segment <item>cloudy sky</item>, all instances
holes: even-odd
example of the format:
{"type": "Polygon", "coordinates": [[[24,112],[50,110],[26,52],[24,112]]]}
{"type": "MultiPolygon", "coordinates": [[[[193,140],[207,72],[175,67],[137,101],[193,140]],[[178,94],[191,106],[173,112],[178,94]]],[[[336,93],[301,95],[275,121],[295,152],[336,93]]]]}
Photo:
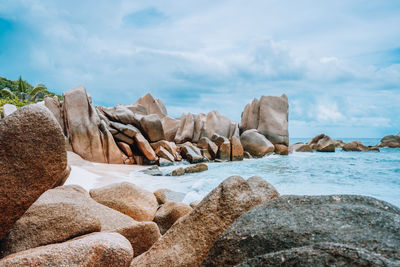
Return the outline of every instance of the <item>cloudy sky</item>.
{"type": "Polygon", "coordinates": [[[139,97],[148,92],[163,100],[171,116],[177,117],[184,112],[200,113],[215,109],[238,121],[245,105],[257,96],[288,94],[290,104],[290,133],[292,137],[310,137],[324,131],[334,137],[377,137],[400,132],[400,1],[393,0],[284,1],[280,0],[228,1],[219,0],[189,1],[174,0],[170,1],[58,1],[0,0],[0,76],[16,80],[20,75],[32,84],[43,83],[54,91],[61,93],[79,84],[85,85],[95,104],[109,106],[132,103],[139,97]]]}

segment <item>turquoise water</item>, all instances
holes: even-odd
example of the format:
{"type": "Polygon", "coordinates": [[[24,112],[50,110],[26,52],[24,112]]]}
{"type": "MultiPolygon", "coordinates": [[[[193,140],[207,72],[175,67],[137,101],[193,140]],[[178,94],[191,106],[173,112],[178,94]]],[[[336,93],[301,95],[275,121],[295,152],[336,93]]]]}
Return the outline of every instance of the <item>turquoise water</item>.
{"type": "MultiPolygon", "coordinates": [[[[132,174],[133,182],[150,190],[155,190],[161,188],[167,188],[186,193],[185,202],[189,203],[195,200],[200,200],[223,180],[232,175],[239,175],[246,178],[256,175],[260,176],[272,184],[282,194],[312,195],[337,194],[356,194],[372,196],[400,207],[400,149],[382,148],[380,152],[345,152],[339,149],[334,153],[293,153],[288,156],[272,155],[259,159],[245,160],[240,162],[218,163],[208,163],[209,171],[177,177],[149,177],[145,180],[132,174]]],[[[374,145],[379,143],[379,139],[360,139],[365,145],[374,145]]],[[[177,168],[177,166],[161,168],[165,172],[177,168]]],[[[291,143],[307,140],[293,139],[291,143]]],[[[345,142],[352,141],[344,138],[345,142]]]]}

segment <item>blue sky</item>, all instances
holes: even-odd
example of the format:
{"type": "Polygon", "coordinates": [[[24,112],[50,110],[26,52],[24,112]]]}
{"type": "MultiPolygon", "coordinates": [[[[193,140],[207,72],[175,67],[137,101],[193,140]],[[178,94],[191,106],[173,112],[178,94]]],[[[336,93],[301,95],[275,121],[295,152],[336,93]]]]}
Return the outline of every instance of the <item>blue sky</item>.
{"type": "Polygon", "coordinates": [[[377,137],[400,132],[400,2],[396,0],[282,1],[274,0],[234,1],[58,1],[48,0],[36,1],[0,0],[0,76],[16,79],[20,76],[32,83],[44,83],[59,94],[79,84],[84,84],[97,105],[129,104],[148,92],[163,100],[171,116],[177,117],[184,112],[200,113],[215,109],[239,122],[243,107],[256,96],[288,94],[290,104],[290,133],[292,137],[310,137],[324,131],[334,137],[377,137]]]}

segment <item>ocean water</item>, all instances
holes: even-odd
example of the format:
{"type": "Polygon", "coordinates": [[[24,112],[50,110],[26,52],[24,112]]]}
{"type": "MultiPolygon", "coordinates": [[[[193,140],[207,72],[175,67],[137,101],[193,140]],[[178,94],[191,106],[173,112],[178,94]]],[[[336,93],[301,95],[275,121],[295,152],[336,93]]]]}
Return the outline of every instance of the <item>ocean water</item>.
{"type": "MultiPolygon", "coordinates": [[[[253,176],[260,176],[271,184],[282,194],[311,195],[342,194],[355,194],[372,196],[400,207],[400,149],[382,148],[380,152],[347,152],[337,149],[335,153],[324,153],[320,152],[308,153],[295,152],[287,156],[271,155],[258,159],[246,159],[239,162],[217,163],[208,163],[209,170],[201,173],[189,174],[180,177],[164,176],[150,176],[135,172],[130,174],[133,183],[152,191],[162,188],[166,188],[176,191],[187,193],[184,202],[189,203],[196,200],[200,200],[228,176],[239,175],[245,178],[253,176]]],[[[346,143],[353,140],[359,140],[368,145],[374,145],[379,143],[379,139],[343,139],[346,143]]],[[[173,166],[163,167],[160,169],[166,174],[184,163],[173,166]]],[[[300,139],[292,139],[291,143],[308,141],[300,139]]]]}

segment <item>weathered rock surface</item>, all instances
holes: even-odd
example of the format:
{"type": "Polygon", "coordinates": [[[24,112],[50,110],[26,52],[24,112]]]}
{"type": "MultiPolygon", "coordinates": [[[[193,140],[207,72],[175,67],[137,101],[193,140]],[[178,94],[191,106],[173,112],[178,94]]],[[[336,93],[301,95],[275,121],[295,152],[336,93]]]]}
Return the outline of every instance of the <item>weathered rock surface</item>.
{"type": "Polygon", "coordinates": [[[181,167],[179,168],[178,168],[172,171],[171,175],[174,176],[181,176],[185,174],[185,169],[181,167]]]}
{"type": "Polygon", "coordinates": [[[148,175],[155,176],[162,176],[163,174],[159,167],[157,166],[154,166],[150,167],[146,169],[139,171],[143,173],[144,173],[148,175]]]}
{"type": "Polygon", "coordinates": [[[166,139],[165,138],[164,132],[163,128],[162,123],[158,115],[154,114],[150,114],[152,115],[147,115],[143,116],[140,120],[140,124],[147,138],[150,142],[155,142],[166,139]]]}
{"type": "Polygon", "coordinates": [[[334,140],[328,136],[324,134],[322,134],[315,136],[313,139],[306,143],[312,148],[320,152],[335,152],[336,144],[334,140]]]}
{"type": "Polygon", "coordinates": [[[188,142],[184,143],[185,144],[180,145],[181,152],[181,156],[185,159],[191,163],[196,163],[201,162],[203,161],[203,157],[199,148],[188,142]]]}
{"type": "Polygon", "coordinates": [[[139,104],[146,108],[147,114],[155,114],[159,116],[159,118],[163,118],[167,115],[167,111],[162,101],[159,99],[154,98],[150,93],[149,93],[137,100],[138,101],[134,104],[139,104]]]}
{"type": "Polygon", "coordinates": [[[289,151],[288,152],[288,147],[286,145],[278,144],[273,145],[275,146],[275,153],[281,155],[288,155],[289,151]]]}
{"type": "Polygon", "coordinates": [[[162,238],[153,245],[149,250],[132,261],[131,266],[198,266],[202,263],[210,248],[218,237],[235,219],[248,210],[261,203],[261,199],[258,195],[254,193],[248,182],[239,176],[232,176],[223,181],[219,186],[212,191],[187,215],[178,220],[165,234],[162,238]]]}
{"type": "Polygon", "coordinates": [[[325,242],[327,243],[319,243],[312,245],[284,250],[255,257],[235,266],[241,267],[270,266],[383,266],[398,266],[400,262],[392,261],[378,254],[372,253],[366,250],[349,245],[325,242]]]}
{"type": "Polygon", "coordinates": [[[182,159],[182,158],[178,152],[177,149],[178,149],[175,143],[164,140],[163,140],[153,143],[150,144],[152,148],[156,151],[159,147],[163,147],[165,149],[173,156],[175,161],[181,161],[182,159]]]}
{"type": "Polygon", "coordinates": [[[189,213],[192,209],[191,207],[183,203],[179,202],[175,202],[171,201],[173,202],[168,202],[162,205],[157,211],[154,221],[159,227],[161,234],[165,234],[166,231],[180,218],[189,213]]]}
{"type": "Polygon", "coordinates": [[[279,192],[269,183],[265,180],[258,176],[251,176],[247,181],[252,190],[254,195],[260,198],[261,203],[271,199],[279,196],[279,192]]]}
{"type": "Polygon", "coordinates": [[[225,160],[229,161],[231,158],[231,144],[229,140],[225,137],[218,134],[214,134],[212,137],[212,141],[218,146],[218,150],[217,157],[218,159],[225,160]]]}
{"type": "Polygon", "coordinates": [[[167,151],[164,147],[160,146],[155,150],[156,155],[171,162],[174,162],[174,157],[168,150],[167,151]]]}
{"type": "Polygon", "coordinates": [[[248,152],[254,157],[261,157],[269,153],[273,153],[275,149],[274,145],[267,139],[261,134],[256,131],[258,130],[253,129],[252,130],[248,130],[242,133],[241,137],[240,135],[240,140],[244,150],[248,152]]]}
{"type": "Polygon", "coordinates": [[[218,150],[218,146],[212,141],[208,138],[207,137],[203,137],[201,138],[200,138],[197,144],[197,145],[200,149],[204,149],[208,150],[208,151],[213,159],[217,156],[218,150]]]}
{"type": "Polygon", "coordinates": [[[154,242],[158,240],[161,235],[157,225],[153,222],[138,222],[124,214],[99,203],[93,200],[90,196],[88,192],[81,187],[76,185],[68,185],[53,189],[47,192],[52,192],[51,198],[53,198],[55,202],[59,202],[59,208],[62,210],[65,203],[71,203],[82,210],[90,211],[92,215],[99,219],[101,226],[101,231],[120,233],[130,241],[136,257],[150,248],[154,242]]]}
{"type": "Polygon", "coordinates": [[[288,99],[284,93],[281,97],[271,96],[262,96],[260,100],[254,99],[251,104],[247,104],[242,114],[242,119],[240,125],[241,132],[252,129],[256,129],[270,141],[274,144],[283,144],[287,146],[289,145],[288,120],[288,99]]]}
{"type": "Polygon", "coordinates": [[[296,152],[313,152],[313,149],[307,144],[301,143],[297,143],[292,145],[289,147],[289,152],[291,153],[295,151],[296,152]]]}
{"type": "Polygon", "coordinates": [[[375,151],[379,152],[379,148],[377,147],[370,147],[366,146],[359,141],[353,141],[343,145],[342,149],[345,151],[375,151]]]}
{"type": "Polygon", "coordinates": [[[206,171],[208,170],[208,166],[207,165],[203,163],[201,163],[191,166],[187,167],[184,169],[185,173],[194,173],[206,171]]]}
{"type": "Polygon", "coordinates": [[[154,194],[157,200],[160,205],[164,204],[168,202],[174,201],[175,202],[180,202],[184,199],[185,195],[184,193],[178,192],[173,191],[168,189],[159,189],[154,192],[154,194]]]}
{"type": "Polygon", "coordinates": [[[400,133],[397,135],[388,135],[382,138],[380,146],[383,147],[397,148],[400,147],[400,133]]]}
{"type": "MultiPolygon", "coordinates": [[[[347,252],[337,252],[338,259],[328,265],[340,264],[342,255],[348,255],[348,261],[356,262],[360,259],[375,259],[377,254],[389,261],[394,261],[400,259],[400,252],[398,248],[400,244],[400,209],[388,203],[370,197],[350,195],[333,195],[331,196],[283,196],[270,200],[246,213],[236,220],[228,230],[220,236],[211,249],[203,266],[232,266],[259,256],[275,261],[278,253],[286,258],[286,254],[292,264],[288,266],[298,266],[302,262],[313,261],[320,264],[326,257],[332,257],[316,250],[315,260],[308,247],[304,252],[303,247],[318,245],[327,242],[335,243],[339,246],[338,250],[347,252]],[[354,247],[356,252],[345,249],[346,246],[354,247]],[[311,258],[300,259],[299,253],[311,258]],[[360,252],[367,254],[360,257],[360,252]]],[[[328,253],[335,253],[334,250],[329,249],[328,253]]]]}
{"type": "Polygon", "coordinates": [[[151,221],[153,220],[158,206],[157,201],[153,193],[138,187],[133,184],[127,182],[123,182],[102,187],[90,190],[90,196],[96,201],[102,204],[125,214],[138,221],[151,221]]]}
{"type": "Polygon", "coordinates": [[[17,111],[17,107],[14,105],[10,104],[6,104],[2,106],[4,117],[6,117],[10,115],[14,112],[17,111]]]}
{"type": "Polygon", "coordinates": [[[98,233],[88,235],[62,243],[49,245],[28,250],[13,254],[0,260],[0,266],[8,267],[15,266],[57,266],[61,267],[80,266],[102,266],[106,267],[111,266],[128,266],[133,257],[133,250],[128,240],[118,233],[98,233]]]}
{"type": "Polygon", "coordinates": [[[64,193],[65,191],[59,188],[55,188],[47,191],[41,195],[14,225],[8,233],[0,242],[0,258],[8,255],[14,253],[32,248],[50,244],[63,242],[74,237],[94,232],[101,231],[101,225],[99,219],[92,212],[89,205],[82,205],[80,199],[74,199],[64,193]]]}
{"type": "Polygon", "coordinates": [[[128,157],[133,157],[133,153],[131,147],[126,143],[122,142],[118,142],[117,144],[123,153],[128,157]]]}
{"type": "Polygon", "coordinates": [[[65,132],[64,117],[62,111],[62,106],[57,96],[55,96],[51,98],[49,97],[45,97],[44,100],[44,104],[53,114],[56,119],[60,125],[63,131],[64,134],[65,132]]]}
{"type": "Polygon", "coordinates": [[[180,120],[172,118],[168,116],[163,117],[161,120],[163,126],[165,138],[168,141],[174,141],[176,133],[177,133],[180,124],[180,120]]]}
{"type": "Polygon", "coordinates": [[[239,161],[243,160],[244,156],[244,150],[242,145],[240,141],[240,138],[236,136],[232,136],[230,139],[231,149],[231,160],[234,161],[239,161]]]}
{"type": "Polygon", "coordinates": [[[29,105],[18,110],[0,121],[0,232],[0,240],[10,230],[13,225],[24,213],[35,200],[44,192],[65,180],[69,173],[67,165],[67,154],[65,148],[65,140],[60,126],[52,114],[47,108],[36,105],[29,105]]]}

